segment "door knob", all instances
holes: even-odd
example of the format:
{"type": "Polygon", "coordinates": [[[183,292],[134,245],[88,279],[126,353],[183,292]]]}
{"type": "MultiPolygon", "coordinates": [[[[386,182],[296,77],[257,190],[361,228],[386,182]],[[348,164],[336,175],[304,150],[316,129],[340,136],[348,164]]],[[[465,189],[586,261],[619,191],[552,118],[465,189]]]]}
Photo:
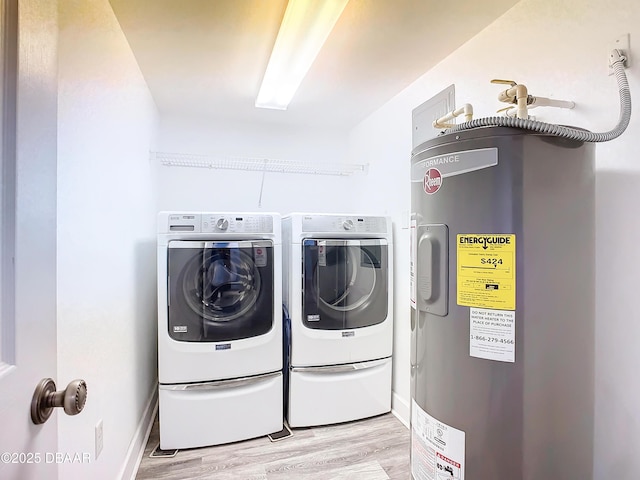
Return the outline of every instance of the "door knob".
{"type": "Polygon", "coordinates": [[[85,406],[87,394],[87,386],[84,380],[78,379],[71,381],[65,389],[60,391],[56,391],[56,386],[54,381],[50,378],[45,378],[40,381],[33,395],[31,407],[31,417],[34,424],[41,424],[47,421],[55,407],[62,407],[67,415],[75,415],[81,412],[85,406]]]}

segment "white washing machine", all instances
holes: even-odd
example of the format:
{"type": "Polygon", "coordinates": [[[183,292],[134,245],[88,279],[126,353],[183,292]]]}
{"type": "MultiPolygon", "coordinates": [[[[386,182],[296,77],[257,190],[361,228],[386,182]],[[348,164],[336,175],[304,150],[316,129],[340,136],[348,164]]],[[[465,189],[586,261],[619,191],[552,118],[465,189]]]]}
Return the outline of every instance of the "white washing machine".
{"type": "Polygon", "coordinates": [[[390,217],[375,216],[309,214],[295,213],[283,218],[284,291],[283,298],[289,313],[291,331],[286,405],[289,425],[295,427],[330,424],[364,418],[388,412],[391,408],[392,347],[393,342],[392,227],[390,217]]]}
{"type": "Polygon", "coordinates": [[[264,435],[281,430],[283,423],[282,330],[282,263],[281,222],[278,214],[245,213],[161,212],[158,216],[158,334],[160,449],[180,449],[228,443],[264,435]]]}

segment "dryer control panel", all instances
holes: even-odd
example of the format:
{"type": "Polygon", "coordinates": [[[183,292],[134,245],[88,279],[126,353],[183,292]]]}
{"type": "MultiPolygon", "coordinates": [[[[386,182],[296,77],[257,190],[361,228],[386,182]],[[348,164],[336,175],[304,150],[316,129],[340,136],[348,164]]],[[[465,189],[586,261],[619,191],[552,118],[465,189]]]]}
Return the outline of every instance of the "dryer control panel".
{"type": "Polygon", "coordinates": [[[387,225],[385,217],[369,216],[337,216],[305,215],[302,219],[302,228],[303,232],[338,232],[361,233],[387,233],[387,225]]]}

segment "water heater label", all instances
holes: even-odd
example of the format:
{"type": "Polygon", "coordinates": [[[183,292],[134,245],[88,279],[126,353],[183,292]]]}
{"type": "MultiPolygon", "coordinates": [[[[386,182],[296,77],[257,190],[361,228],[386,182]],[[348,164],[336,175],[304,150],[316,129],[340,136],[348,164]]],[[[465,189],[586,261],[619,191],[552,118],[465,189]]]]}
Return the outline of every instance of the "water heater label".
{"type": "Polygon", "coordinates": [[[411,468],[412,478],[416,480],[441,480],[445,479],[458,480],[464,480],[465,446],[465,432],[454,428],[439,421],[431,416],[418,405],[415,400],[412,400],[411,433],[411,468]]]}
{"type": "Polygon", "coordinates": [[[507,310],[516,310],[516,236],[512,234],[458,234],[457,239],[457,304],[463,306],[507,310]]]}
{"type": "Polygon", "coordinates": [[[510,311],[470,308],[470,356],[485,359],[506,362],[515,362],[515,349],[516,345],[515,330],[515,311],[510,311]]]}
{"type": "Polygon", "coordinates": [[[429,154],[429,150],[419,155],[414,159],[415,163],[411,166],[411,182],[423,182],[423,186],[425,193],[430,194],[437,192],[444,182],[444,178],[467,173],[494,166],[498,164],[498,149],[495,147],[453,152],[424,158],[420,158],[429,154]]]}

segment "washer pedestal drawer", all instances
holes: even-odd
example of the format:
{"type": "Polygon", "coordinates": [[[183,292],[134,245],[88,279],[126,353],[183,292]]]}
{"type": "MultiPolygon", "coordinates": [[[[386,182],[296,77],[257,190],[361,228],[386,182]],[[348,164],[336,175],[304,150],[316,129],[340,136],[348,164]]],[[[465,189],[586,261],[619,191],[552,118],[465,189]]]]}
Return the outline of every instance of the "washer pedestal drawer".
{"type": "Polygon", "coordinates": [[[283,426],[283,380],[281,371],[270,374],[245,378],[184,385],[159,385],[159,412],[160,448],[164,450],[193,448],[228,443],[257,437],[280,431],[283,426]]]}

